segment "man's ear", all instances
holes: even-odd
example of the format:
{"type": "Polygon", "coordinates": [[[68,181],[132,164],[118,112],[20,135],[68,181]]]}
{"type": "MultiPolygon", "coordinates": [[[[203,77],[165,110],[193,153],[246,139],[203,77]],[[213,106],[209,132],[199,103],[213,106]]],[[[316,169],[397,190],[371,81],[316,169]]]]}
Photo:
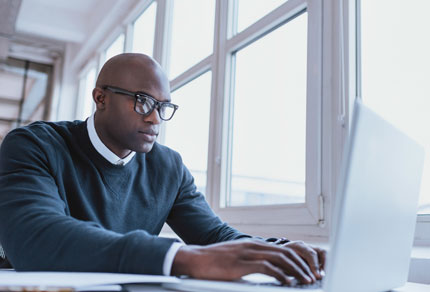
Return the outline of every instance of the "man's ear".
{"type": "Polygon", "coordinates": [[[95,87],[92,92],[93,99],[96,104],[97,109],[100,110],[104,109],[105,107],[105,97],[104,93],[102,89],[95,87]]]}

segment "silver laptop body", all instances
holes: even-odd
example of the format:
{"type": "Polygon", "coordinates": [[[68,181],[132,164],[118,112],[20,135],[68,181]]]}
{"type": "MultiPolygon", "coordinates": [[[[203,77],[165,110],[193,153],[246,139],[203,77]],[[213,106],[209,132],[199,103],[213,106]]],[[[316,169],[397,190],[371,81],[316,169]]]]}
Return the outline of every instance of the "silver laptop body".
{"type": "MultiPolygon", "coordinates": [[[[304,289],[308,291],[345,292],[376,292],[385,291],[404,285],[407,280],[411,250],[413,243],[417,209],[424,158],[423,148],[361,103],[356,101],[349,139],[345,149],[333,216],[334,225],[331,231],[330,251],[326,269],[326,276],[323,282],[323,289],[304,289]]],[[[247,283],[211,281],[187,279],[178,284],[167,284],[170,288],[185,291],[303,291],[303,289],[281,286],[252,285],[247,283]]]]}
{"type": "Polygon", "coordinates": [[[414,234],[424,158],[424,149],[414,141],[365,106],[359,100],[355,104],[350,136],[345,150],[335,206],[329,258],[326,277],[323,290],[332,292],[349,291],[371,292],[384,291],[404,285],[407,279],[414,234]]]}

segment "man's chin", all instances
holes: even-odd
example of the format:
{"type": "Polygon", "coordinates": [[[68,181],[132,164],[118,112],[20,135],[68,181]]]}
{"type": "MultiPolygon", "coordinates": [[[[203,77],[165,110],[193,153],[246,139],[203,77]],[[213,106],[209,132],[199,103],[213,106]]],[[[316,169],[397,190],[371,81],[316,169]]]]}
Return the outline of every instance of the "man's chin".
{"type": "Polygon", "coordinates": [[[141,153],[147,153],[151,151],[155,142],[151,143],[145,143],[141,145],[139,145],[135,151],[141,153]]]}

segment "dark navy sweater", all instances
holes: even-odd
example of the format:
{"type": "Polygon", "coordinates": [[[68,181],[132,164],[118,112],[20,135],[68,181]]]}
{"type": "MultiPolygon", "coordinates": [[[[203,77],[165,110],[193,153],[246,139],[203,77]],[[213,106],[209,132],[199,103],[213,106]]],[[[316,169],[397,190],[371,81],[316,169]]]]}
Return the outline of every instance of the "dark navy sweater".
{"type": "Polygon", "coordinates": [[[192,176],[185,166],[177,152],[156,143],[149,153],[139,153],[125,166],[112,165],[95,150],[89,139],[85,121],[52,123],[37,122],[9,133],[3,142],[0,152],[0,241],[11,264],[16,270],[46,270],[91,271],[161,274],[164,258],[174,239],[157,237],[165,221],[186,243],[204,245],[212,243],[246,237],[220,220],[210,209],[202,194],[197,191],[192,176]]]}

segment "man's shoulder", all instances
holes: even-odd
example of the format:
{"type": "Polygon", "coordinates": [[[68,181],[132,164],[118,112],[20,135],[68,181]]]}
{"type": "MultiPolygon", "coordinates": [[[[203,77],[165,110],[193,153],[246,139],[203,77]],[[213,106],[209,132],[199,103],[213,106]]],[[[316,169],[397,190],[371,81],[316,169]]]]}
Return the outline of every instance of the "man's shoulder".
{"type": "Polygon", "coordinates": [[[13,130],[8,134],[25,133],[33,133],[40,134],[46,132],[57,132],[64,131],[62,132],[71,131],[77,127],[81,125],[86,122],[77,120],[75,121],[61,121],[57,122],[39,121],[34,122],[25,126],[20,127],[13,130]]]}
{"type": "Polygon", "coordinates": [[[67,121],[53,122],[37,121],[25,126],[17,128],[8,133],[3,142],[4,143],[28,143],[49,144],[64,140],[69,136],[73,136],[77,129],[83,126],[85,122],[81,121],[67,121]]]}

